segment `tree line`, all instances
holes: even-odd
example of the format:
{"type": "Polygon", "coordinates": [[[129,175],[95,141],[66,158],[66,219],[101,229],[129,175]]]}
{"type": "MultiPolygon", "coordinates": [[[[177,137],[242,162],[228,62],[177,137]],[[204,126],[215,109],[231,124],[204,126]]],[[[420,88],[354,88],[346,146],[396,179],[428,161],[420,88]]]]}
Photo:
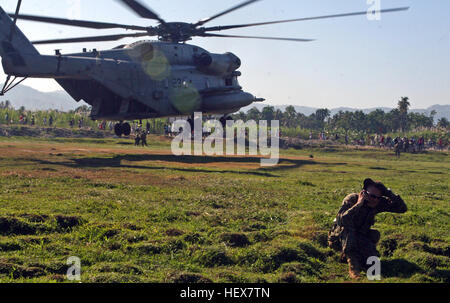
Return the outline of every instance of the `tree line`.
{"type": "Polygon", "coordinates": [[[267,106],[260,110],[255,107],[246,112],[240,112],[234,115],[233,118],[245,121],[252,120],[276,120],[280,121],[280,126],[286,130],[295,128],[306,130],[338,132],[347,135],[351,132],[358,132],[374,134],[382,134],[400,132],[408,132],[420,129],[431,129],[436,127],[446,130],[450,129],[450,122],[445,118],[440,118],[435,125],[434,118],[436,112],[434,111],[429,115],[418,113],[409,112],[410,104],[408,97],[403,97],[399,100],[397,108],[388,112],[378,109],[367,114],[362,111],[341,111],[331,117],[330,109],[319,109],[314,113],[308,116],[302,113],[298,113],[293,106],[288,106],[284,112],[271,106],[267,106]]]}
{"type": "MultiPolygon", "coordinates": [[[[441,118],[435,124],[434,117],[437,112],[433,112],[429,115],[409,112],[410,104],[408,97],[403,97],[399,100],[397,108],[387,112],[378,109],[367,114],[362,111],[341,111],[332,116],[329,109],[318,109],[315,113],[308,115],[296,112],[294,106],[288,106],[284,112],[269,105],[260,110],[255,107],[246,112],[242,111],[233,115],[233,119],[246,121],[251,120],[259,121],[264,120],[276,120],[280,121],[281,130],[283,135],[291,137],[310,138],[313,132],[316,139],[318,133],[326,132],[329,136],[334,135],[347,136],[351,139],[360,138],[369,134],[389,134],[396,136],[411,132],[425,131],[434,132],[433,137],[438,136],[437,132],[449,138],[450,124],[446,118],[441,118]]],[[[81,123],[83,128],[98,129],[100,121],[92,121],[89,117],[91,107],[83,106],[68,112],[61,112],[56,110],[38,111],[31,111],[24,108],[14,109],[9,101],[1,101],[0,106],[0,124],[20,124],[21,117],[26,120],[24,124],[31,124],[32,118],[35,126],[47,126],[50,116],[54,122],[53,127],[66,127],[70,125],[76,128],[81,123]]],[[[168,123],[168,119],[157,119],[150,122],[152,133],[160,134],[164,132],[164,126],[168,123]]]]}

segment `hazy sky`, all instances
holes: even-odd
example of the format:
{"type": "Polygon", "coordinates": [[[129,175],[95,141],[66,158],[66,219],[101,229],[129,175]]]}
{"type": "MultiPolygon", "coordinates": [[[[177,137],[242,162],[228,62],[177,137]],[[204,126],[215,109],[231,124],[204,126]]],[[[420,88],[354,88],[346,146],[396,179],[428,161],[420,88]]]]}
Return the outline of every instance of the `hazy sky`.
{"type": "MultiPolygon", "coordinates": [[[[226,33],[307,38],[318,39],[314,42],[304,43],[216,38],[196,38],[189,43],[198,45],[212,52],[224,53],[230,51],[239,56],[243,63],[240,82],[246,91],[267,99],[267,103],[279,105],[286,104],[333,108],[343,106],[357,107],[394,106],[401,96],[410,96],[413,108],[423,108],[435,104],[450,104],[450,0],[381,0],[382,8],[410,6],[410,11],[382,15],[381,21],[370,21],[364,16],[283,24],[231,30],[226,33]]],[[[248,23],[324,15],[367,10],[369,6],[366,0],[264,0],[213,21],[208,26],[248,23]]],[[[23,0],[22,13],[142,25],[157,25],[154,21],[140,18],[114,0],[23,0]]],[[[169,21],[181,21],[194,22],[214,14],[238,3],[243,0],[189,0],[141,0],[169,21]]],[[[31,40],[117,33],[122,33],[126,30],[94,30],[22,21],[17,24],[31,40]]],[[[51,54],[55,48],[62,48],[64,53],[80,51],[83,47],[105,49],[136,40],[127,39],[110,43],[92,43],[39,46],[38,50],[42,53],[51,54]]],[[[61,89],[54,80],[28,80],[23,83],[42,91],[49,91],[61,89]]],[[[1,6],[7,11],[14,11],[17,0],[1,0],[1,6]]]]}

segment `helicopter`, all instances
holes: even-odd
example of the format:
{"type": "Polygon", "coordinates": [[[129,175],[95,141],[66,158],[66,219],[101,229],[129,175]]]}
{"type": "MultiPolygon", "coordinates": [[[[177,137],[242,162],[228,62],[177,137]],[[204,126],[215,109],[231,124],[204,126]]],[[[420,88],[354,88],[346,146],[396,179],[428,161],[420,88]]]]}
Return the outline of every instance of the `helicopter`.
{"type": "MultiPolygon", "coordinates": [[[[194,37],[257,39],[298,42],[313,42],[313,39],[249,36],[220,34],[216,32],[240,28],[323,19],[367,15],[368,11],[254,23],[206,27],[206,24],[218,18],[261,0],[248,0],[196,23],[176,22],[168,22],[142,2],[135,0],[117,0],[140,17],[158,22],[158,26],[142,26],[20,14],[22,0],[18,0],[15,13],[6,13],[0,6],[0,55],[2,59],[3,68],[7,78],[0,95],[4,94],[28,78],[52,78],[77,102],[82,100],[92,106],[91,119],[117,121],[114,128],[116,136],[131,135],[131,125],[125,121],[169,117],[188,116],[193,117],[194,112],[221,116],[220,120],[224,126],[231,114],[255,102],[266,101],[243,90],[239,83],[241,60],[238,56],[229,52],[222,54],[212,53],[198,46],[186,43],[194,37]],[[118,29],[133,30],[131,33],[35,41],[31,42],[16,25],[18,19],[23,20],[95,29],[118,29]],[[157,40],[143,40],[128,44],[120,45],[110,50],[84,49],[81,53],[63,54],[57,49],[54,55],[43,55],[38,52],[34,45],[111,41],[141,37],[157,37],[157,40]]],[[[386,13],[404,11],[409,7],[375,10],[373,13],[386,13]]],[[[189,123],[193,124],[193,118],[189,118],[189,123]]]]}

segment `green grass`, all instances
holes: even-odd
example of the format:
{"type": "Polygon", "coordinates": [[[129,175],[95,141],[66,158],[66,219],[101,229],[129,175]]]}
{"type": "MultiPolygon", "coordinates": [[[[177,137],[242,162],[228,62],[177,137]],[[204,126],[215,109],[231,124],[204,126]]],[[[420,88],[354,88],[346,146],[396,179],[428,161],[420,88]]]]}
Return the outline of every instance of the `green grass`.
{"type": "Polygon", "coordinates": [[[382,254],[382,282],[449,282],[450,267],[449,210],[449,169],[448,153],[403,154],[399,160],[390,151],[370,150],[345,150],[338,147],[315,149],[282,151],[283,157],[278,167],[260,168],[258,158],[174,157],[169,152],[170,141],[151,136],[149,149],[135,148],[128,140],[106,139],[66,139],[0,138],[0,282],[52,282],[65,281],[66,259],[72,255],[82,259],[82,282],[348,282],[347,266],[339,262],[339,254],[326,247],[326,234],[346,194],[359,191],[363,179],[369,177],[382,181],[403,197],[410,209],[405,215],[379,214],[375,228],[383,234],[379,249],[382,254]]]}

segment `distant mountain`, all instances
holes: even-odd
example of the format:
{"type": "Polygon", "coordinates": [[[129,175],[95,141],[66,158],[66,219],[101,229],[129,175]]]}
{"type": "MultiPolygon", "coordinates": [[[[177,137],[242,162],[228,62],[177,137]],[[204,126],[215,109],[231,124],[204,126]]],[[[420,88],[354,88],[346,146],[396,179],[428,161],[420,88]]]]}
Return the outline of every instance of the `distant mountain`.
{"type": "MultiPolygon", "coordinates": [[[[26,109],[33,110],[39,110],[56,109],[62,111],[66,111],[73,110],[83,105],[87,105],[84,101],[77,102],[70,97],[64,90],[45,93],[24,85],[19,85],[4,96],[0,97],[0,102],[2,101],[9,100],[15,108],[19,108],[23,105],[26,109]]],[[[411,109],[412,112],[424,113],[428,115],[434,110],[436,111],[435,121],[445,116],[450,121],[450,105],[433,105],[426,109],[411,109]]],[[[354,111],[361,110],[366,113],[376,110],[377,108],[360,109],[341,107],[340,108],[330,109],[332,116],[340,111],[354,111]]],[[[316,112],[317,108],[302,106],[294,106],[297,112],[309,115],[316,112]]],[[[267,103],[258,103],[245,108],[242,111],[246,111],[253,107],[257,107],[260,110],[266,106],[271,105],[267,103]]],[[[290,105],[282,105],[274,107],[283,111],[290,105]]],[[[392,110],[392,108],[380,107],[380,109],[386,112],[392,110]]]]}
{"type": "MultiPolygon", "coordinates": [[[[423,113],[429,116],[434,109],[436,112],[435,119],[436,123],[438,119],[444,117],[450,120],[450,105],[434,105],[424,109],[410,109],[411,112],[419,113],[423,113]]],[[[374,108],[359,109],[346,107],[341,107],[339,108],[330,109],[330,111],[332,116],[341,111],[347,111],[354,112],[360,110],[367,114],[378,109],[388,112],[392,110],[393,108],[384,107],[374,108]]],[[[316,112],[317,108],[301,106],[294,106],[295,110],[299,113],[304,114],[308,116],[316,112]]],[[[265,103],[258,103],[242,109],[245,112],[254,107],[258,108],[260,110],[267,106],[273,106],[265,103]]],[[[284,111],[290,105],[274,106],[275,108],[284,111]]]]}
{"type": "Polygon", "coordinates": [[[70,97],[65,91],[43,92],[37,90],[27,86],[19,85],[10,91],[4,96],[0,96],[0,102],[3,101],[9,100],[14,107],[15,108],[19,108],[22,106],[29,110],[46,110],[53,109],[63,111],[73,110],[87,103],[83,102],[77,102],[70,97]]]}

